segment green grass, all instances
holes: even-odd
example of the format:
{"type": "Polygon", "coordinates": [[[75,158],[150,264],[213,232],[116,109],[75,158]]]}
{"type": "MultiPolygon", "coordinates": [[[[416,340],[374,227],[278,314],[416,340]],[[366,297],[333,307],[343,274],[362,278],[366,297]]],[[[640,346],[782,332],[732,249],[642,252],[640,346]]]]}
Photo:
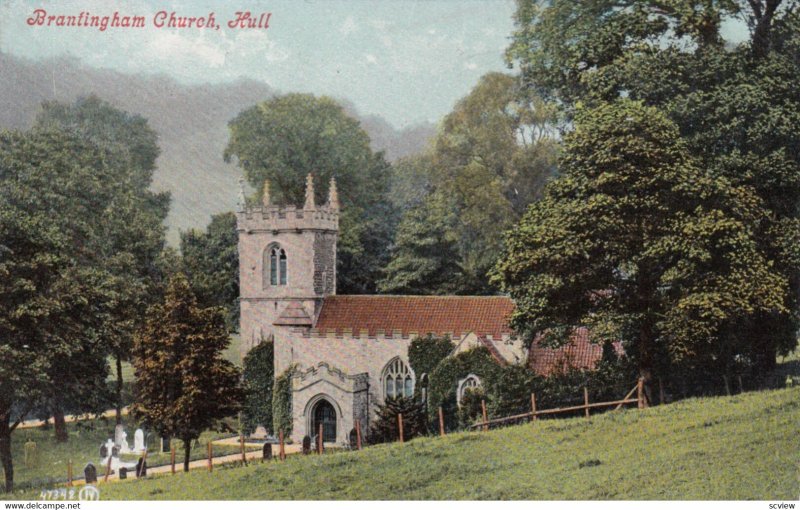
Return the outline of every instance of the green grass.
{"type": "Polygon", "coordinates": [[[443,438],[423,438],[406,443],[375,446],[360,452],[341,452],[318,457],[291,456],[287,461],[218,469],[211,474],[201,470],[185,474],[157,476],[151,479],[101,485],[101,499],[582,499],[796,499],[800,493],[798,424],[800,420],[800,387],[749,393],[728,397],[698,398],[641,411],[631,410],[584,419],[550,420],[492,431],[453,434],[443,438]]]}

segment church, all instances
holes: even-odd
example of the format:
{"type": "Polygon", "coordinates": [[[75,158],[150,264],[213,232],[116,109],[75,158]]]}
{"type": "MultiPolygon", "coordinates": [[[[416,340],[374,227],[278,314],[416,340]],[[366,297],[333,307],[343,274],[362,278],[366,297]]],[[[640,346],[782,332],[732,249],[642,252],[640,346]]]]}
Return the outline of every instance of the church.
{"type": "MultiPolygon", "coordinates": [[[[321,206],[315,203],[313,176],[309,175],[306,182],[304,207],[278,207],[271,204],[267,182],[260,205],[247,205],[241,191],[237,216],[238,247],[240,270],[240,330],[242,337],[242,356],[262,341],[274,341],[274,372],[277,377],[291,367],[296,367],[291,382],[293,425],[291,439],[298,443],[305,435],[314,436],[321,424],[324,442],[344,445],[358,420],[362,431],[367,431],[376,406],[387,398],[412,395],[416,384],[424,374],[414,374],[408,363],[408,346],[414,338],[431,333],[438,336],[448,335],[453,341],[453,354],[484,345],[499,364],[527,363],[540,373],[546,373],[559,363],[568,362],[574,366],[591,367],[602,349],[590,343],[585,332],[576,334],[572,345],[556,350],[533,347],[529,353],[507,324],[514,305],[510,298],[501,296],[436,296],[336,295],[336,261],[340,206],[335,181],[331,180],[327,202],[321,206]]],[[[473,375],[459,382],[459,394],[467,387],[481,384],[473,375]]]]}

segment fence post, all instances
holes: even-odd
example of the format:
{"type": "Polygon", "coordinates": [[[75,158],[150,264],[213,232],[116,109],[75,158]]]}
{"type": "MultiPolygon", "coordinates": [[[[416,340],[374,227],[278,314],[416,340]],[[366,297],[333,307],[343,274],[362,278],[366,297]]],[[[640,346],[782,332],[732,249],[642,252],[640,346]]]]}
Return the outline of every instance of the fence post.
{"type": "Polygon", "coordinates": [[[73,484],[73,467],[71,459],[69,461],[68,459],[67,472],[67,486],[72,488],[73,484]]]}
{"type": "Polygon", "coordinates": [[[488,425],[487,421],[488,421],[486,408],[485,401],[486,400],[481,400],[482,417],[483,421],[483,431],[486,432],[488,431],[488,425]]]}
{"type": "Polygon", "coordinates": [[[241,455],[243,464],[246,464],[245,440],[243,434],[244,433],[240,434],[240,443],[241,455]]]}
{"type": "Polygon", "coordinates": [[[537,419],[536,410],[536,404],[535,393],[531,392],[531,401],[532,417],[532,421],[534,421],[537,419]]]}
{"type": "Polygon", "coordinates": [[[404,443],[404,439],[403,420],[402,413],[398,413],[398,423],[399,439],[400,443],[404,443]]]}
{"type": "Polygon", "coordinates": [[[664,391],[663,382],[659,377],[659,405],[663,405],[665,402],[665,396],[664,391]]]}
{"type": "Polygon", "coordinates": [[[740,375],[738,375],[738,380],[740,389],[740,393],[742,393],[744,392],[743,385],[742,376],[740,375]]]}
{"type": "Polygon", "coordinates": [[[281,460],[285,460],[284,438],[284,434],[282,430],[280,430],[279,433],[279,459],[281,460]]]}
{"type": "Polygon", "coordinates": [[[583,389],[584,391],[584,401],[586,406],[585,411],[585,417],[588,418],[590,417],[589,402],[588,389],[585,385],[583,389]]]}
{"type": "Polygon", "coordinates": [[[322,454],[324,449],[323,442],[323,425],[321,422],[318,427],[318,431],[317,452],[318,454],[322,454]]]}
{"type": "Polygon", "coordinates": [[[170,453],[171,473],[174,475],[176,472],[176,450],[175,445],[171,440],[170,442],[170,453]]]}
{"type": "Polygon", "coordinates": [[[438,408],[439,424],[440,432],[440,436],[443,437],[445,436],[445,432],[443,414],[443,410],[441,406],[438,408]]]}
{"type": "Polygon", "coordinates": [[[730,396],[731,394],[730,386],[729,383],[727,375],[723,375],[723,378],[727,395],[730,396]]]}
{"type": "Polygon", "coordinates": [[[643,388],[644,378],[640,377],[637,384],[637,405],[638,409],[643,409],[644,407],[643,392],[643,388]]]}
{"type": "Polygon", "coordinates": [[[107,482],[111,471],[111,467],[112,457],[113,456],[109,455],[109,459],[107,464],[106,469],[104,480],[104,482],[107,482]]]}
{"type": "Polygon", "coordinates": [[[361,438],[360,419],[357,419],[355,424],[357,440],[357,449],[360,451],[362,449],[361,438]]]}
{"type": "Polygon", "coordinates": [[[213,448],[211,440],[207,443],[208,465],[208,471],[211,472],[213,471],[213,448]]]}

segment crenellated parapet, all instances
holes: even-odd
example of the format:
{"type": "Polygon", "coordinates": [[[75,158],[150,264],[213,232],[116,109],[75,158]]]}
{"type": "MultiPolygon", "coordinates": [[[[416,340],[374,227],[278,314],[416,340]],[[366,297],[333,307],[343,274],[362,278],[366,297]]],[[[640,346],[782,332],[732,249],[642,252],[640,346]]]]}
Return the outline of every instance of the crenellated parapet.
{"type": "MultiPolygon", "coordinates": [[[[386,331],[379,329],[374,332],[364,329],[356,330],[348,328],[340,329],[327,329],[323,330],[314,328],[292,328],[292,333],[297,336],[305,339],[318,340],[322,340],[336,338],[336,339],[373,340],[377,341],[384,340],[408,340],[427,335],[427,333],[420,333],[416,331],[386,331]]],[[[491,341],[504,342],[512,342],[516,338],[509,334],[498,335],[486,335],[478,333],[477,336],[491,341]]],[[[437,333],[438,336],[449,336],[453,341],[475,332],[470,331],[462,332],[445,332],[437,333]]]]}

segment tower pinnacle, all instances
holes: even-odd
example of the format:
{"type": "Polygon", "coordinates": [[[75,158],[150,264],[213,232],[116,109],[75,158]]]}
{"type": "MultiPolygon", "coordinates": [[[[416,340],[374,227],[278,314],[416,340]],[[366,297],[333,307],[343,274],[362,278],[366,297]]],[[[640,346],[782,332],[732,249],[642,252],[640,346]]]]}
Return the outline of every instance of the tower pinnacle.
{"type": "Polygon", "coordinates": [[[265,208],[270,206],[270,185],[269,180],[265,180],[263,187],[262,200],[262,204],[265,208]]]}
{"type": "Polygon", "coordinates": [[[329,187],[328,206],[330,209],[337,210],[339,209],[339,201],[338,194],[335,177],[331,177],[329,187]]]}
{"type": "Polygon", "coordinates": [[[313,176],[310,172],[306,178],[305,201],[304,209],[309,210],[315,209],[315,200],[314,187],[313,176]]]}

